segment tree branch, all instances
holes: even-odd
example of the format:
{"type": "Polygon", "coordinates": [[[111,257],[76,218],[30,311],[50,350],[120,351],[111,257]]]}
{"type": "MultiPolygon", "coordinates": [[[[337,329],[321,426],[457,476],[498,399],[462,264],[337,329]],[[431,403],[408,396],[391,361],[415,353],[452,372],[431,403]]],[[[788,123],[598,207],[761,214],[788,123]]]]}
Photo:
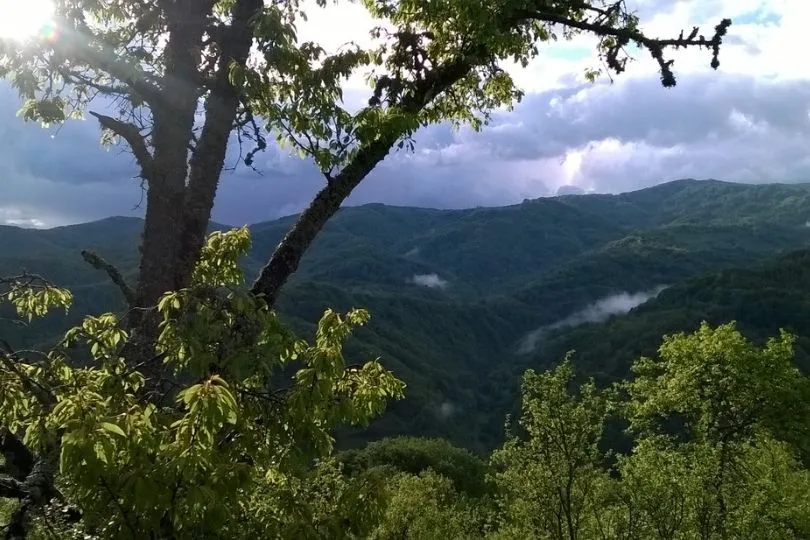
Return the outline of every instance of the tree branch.
{"type": "Polygon", "coordinates": [[[147,146],[146,141],[137,126],[93,111],[88,112],[97,119],[102,127],[111,131],[125,140],[129,145],[141,169],[141,174],[143,178],[147,179],[151,178],[153,163],[153,158],[147,146]]]}
{"type": "Polygon", "coordinates": [[[65,57],[86,64],[92,69],[108,73],[113,79],[117,79],[131,88],[133,93],[137,94],[148,103],[154,106],[161,106],[165,101],[162,90],[141,67],[127,62],[119,53],[94,39],[94,33],[85,24],[77,22],[78,28],[72,32],[60,32],[58,40],[54,45],[54,50],[65,57]]]}
{"type": "Polygon", "coordinates": [[[204,243],[219,180],[224,165],[229,137],[234,127],[240,102],[240,89],[233,84],[230,77],[230,72],[233,65],[245,66],[253,41],[253,30],[251,22],[260,11],[263,4],[261,0],[236,0],[231,9],[231,23],[222,31],[219,64],[210,93],[205,102],[206,119],[197,144],[189,162],[189,179],[185,194],[181,243],[184,251],[179,261],[178,274],[184,277],[190,276],[204,243]]]}
{"type": "Polygon", "coordinates": [[[82,250],[81,255],[86,262],[96,269],[104,271],[115,285],[120,289],[127,303],[128,308],[134,307],[135,297],[134,293],[130,288],[117,268],[95,253],[88,250],[82,250]]]}
{"type": "Polygon", "coordinates": [[[56,403],[56,399],[51,390],[38,381],[32,378],[18,368],[16,364],[20,360],[11,347],[5,340],[0,339],[0,345],[6,352],[0,351],[0,364],[3,364],[8,370],[16,375],[20,380],[25,389],[33,394],[44,408],[51,407],[56,403]]]}
{"type": "MultiPolygon", "coordinates": [[[[386,155],[399,138],[406,133],[406,129],[393,126],[387,129],[382,126],[380,138],[360,149],[348,165],[336,176],[328,177],[329,181],[299,218],[278,246],[250,289],[253,294],[262,295],[271,307],[275,304],[279,291],[291,274],[296,271],[302,257],[318,233],[353,190],[386,155]]],[[[672,62],[663,59],[663,48],[696,46],[711,48],[713,57],[711,65],[715,68],[719,65],[718,56],[721,41],[731,23],[730,19],[725,19],[715,27],[715,36],[709,40],[697,35],[698,30],[694,28],[689,36],[672,39],[651,39],[631,25],[611,25],[606,22],[619,8],[597,11],[601,17],[594,21],[580,20],[553,13],[547,13],[536,10],[519,10],[502,14],[499,26],[507,29],[522,21],[543,21],[589,32],[603,38],[612,36],[616,42],[608,47],[606,54],[609,66],[619,73],[625,67],[616,57],[624,46],[633,41],[648,49],[660,66],[663,86],[675,86],[675,79],[671,69],[672,62]]],[[[416,115],[437,96],[448,89],[476,66],[492,61],[492,51],[482,46],[424,74],[398,104],[391,104],[407,114],[416,115]]],[[[370,104],[379,104],[383,87],[388,86],[390,98],[396,94],[402,83],[387,77],[381,77],[370,104]]]]}
{"type": "Polygon", "coordinates": [[[89,77],[79,72],[71,70],[61,66],[54,65],[53,69],[59,73],[63,80],[70,84],[79,85],[83,85],[108,95],[113,95],[131,97],[133,90],[127,84],[121,85],[105,84],[94,81],[89,77]]]}
{"type": "MultiPolygon", "coordinates": [[[[697,36],[699,30],[696,26],[686,38],[682,32],[678,38],[660,39],[650,38],[635,27],[611,25],[600,21],[577,20],[559,14],[534,10],[518,10],[515,15],[518,20],[524,19],[541,21],[589,32],[601,37],[616,37],[616,43],[607,50],[607,64],[618,73],[624,72],[624,64],[617,59],[618,52],[631,41],[648,50],[659,66],[662,85],[666,87],[676,86],[676,80],[672,71],[672,61],[664,59],[663,52],[665,48],[696,47],[712,48],[711,68],[719,68],[719,52],[722,41],[732,23],[730,19],[723,19],[715,28],[715,33],[711,39],[706,39],[703,35],[697,36]]],[[[603,16],[608,14],[603,11],[599,11],[603,16]]]]}
{"type": "MultiPolygon", "coordinates": [[[[303,255],[325,224],[337,211],[343,202],[359,184],[389,152],[396,142],[405,133],[406,127],[381,126],[379,138],[360,149],[349,163],[336,175],[332,176],[326,186],[318,193],[309,206],[301,215],[278,246],[252,285],[251,293],[263,296],[269,306],[273,306],[283,285],[297,269],[303,255]]],[[[458,58],[434,70],[416,84],[413,91],[403,98],[397,108],[406,114],[417,114],[423,107],[466,75],[475,64],[485,57],[488,51],[481,49],[464,57],[458,58]]]]}

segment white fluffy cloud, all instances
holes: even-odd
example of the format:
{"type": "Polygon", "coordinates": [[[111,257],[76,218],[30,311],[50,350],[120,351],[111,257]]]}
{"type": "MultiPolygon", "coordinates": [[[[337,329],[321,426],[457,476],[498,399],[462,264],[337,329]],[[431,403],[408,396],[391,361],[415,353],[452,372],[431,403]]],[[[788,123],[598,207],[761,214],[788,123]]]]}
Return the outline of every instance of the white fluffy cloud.
{"type": "MultiPolygon", "coordinates": [[[[734,19],[716,73],[709,68],[709,51],[675,51],[676,89],[661,88],[654,62],[644,51],[615,82],[583,83],[584,68],[595,66],[594,40],[586,36],[545,46],[542,56],[525,69],[510,65],[509,70],[528,94],[513,112],[498,114],[493,124],[479,134],[465,128],[455,133],[445,126],[432,126],[418,132],[416,152],[393,152],[349,199],[352,204],[371,202],[452,208],[517,203],[523,199],[560,193],[625,191],[683,177],[749,182],[810,181],[810,64],[796,54],[808,40],[804,24],[810,14],[810,3],[804,0],[635,0],[646,32],[669,36],[699,24],[708,35],[722,16],[734,19]]],[[[4,178],[0,185],[0,222],[40,225],[50,225],[100,218],[107,215],[139,213],[140,190],[130,156],[99,150],[97,126],[92,122],[69,124],[55,138],[13,117],[17,103],[9,91],[0,91],[0,162],[4,178]]],[[[272,147],[257,160],[262,176],[244,169],[224,175],[213,218],[232,224],[260,221],[300,211],[322,184],[322,178],[311,164],[272,147]]],[[[351,40],[363,42],[374,23],[359,4],[341,3],[340,8],[311,9],[309,22],[303,25],[299,34],[332,50],[351,40]]],[[[369,94],[360,75],[346,82],[346,97],[351,107],[361,104],[369,94]]]]}

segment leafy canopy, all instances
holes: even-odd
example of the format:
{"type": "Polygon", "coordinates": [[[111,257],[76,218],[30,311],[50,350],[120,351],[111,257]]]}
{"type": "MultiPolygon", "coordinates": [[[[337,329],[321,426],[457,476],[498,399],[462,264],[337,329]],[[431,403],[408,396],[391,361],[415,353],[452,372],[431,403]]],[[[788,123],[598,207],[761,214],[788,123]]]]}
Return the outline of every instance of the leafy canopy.
{"type": "Polygon", "coordinates": [[[662,420],[677,417],[684,423],[690,437],[695,440],[710,443],[747,440],[761,429],[766,429],[777,437],[806,438],[807,400],[807,378],[800,373],[793,360],[793,336],[783,330],[777,338],[770,338],[762,349],[744,338],[732,323],[713,328],[704,322],[693,335],[678,334],[665,337],[657,359],[641,358],[632,365],[635,377],[627,386],[629,397],[627,412],[633,431],[661,433],[665,426],[662,420]]]}
{"type": "MultiPolygon", "coordinates": [[[[54,349],[36,358],[6,350],[0,358],[0,422],[38,454],[54,453],[56,482],[66,503],[79,508],[86,531],[104,538],[141,538],[146,534],[171,531],[174,538],[269,536],[308,537],[320,535],[352,516],[351,522],[362,524],[369,511],[372,484],[345,480],[329,457],[333,442],[330,429],[341,424],[362,425],[381,412],[388,399],[402,397],[403,384],[375,360],[356,366],[346,366],[341,347],[353,328],[366,322],[369,314],[357,309],[343,316],[328,310],[319,323],[312,345],[291,335],[263,303],[239,287],[242,277],[236,261],[250,247],[247,228],[210,235],[191,287],[165,295],[158,308],[163,320],[156,359],[184,374],[185,385],[173,400],[144,398],[144,377],[137,366],[128,366],[120,353],[129,336],[113,313],[87,317],[81,325],[70,330],[54,349]],[[76,363],[77,352],[86,351],[90,361],[84,367],[76,363]],[[278,373],[292,368],[292,378],[285,381],[278,373]]],[[[49,288],[12,297],[35,299],[17,303],[24,317],[68,304],[69,293],[49,288]]],[[[24,481],[18,485],[21,500],[28,496],[24,481]]]]}

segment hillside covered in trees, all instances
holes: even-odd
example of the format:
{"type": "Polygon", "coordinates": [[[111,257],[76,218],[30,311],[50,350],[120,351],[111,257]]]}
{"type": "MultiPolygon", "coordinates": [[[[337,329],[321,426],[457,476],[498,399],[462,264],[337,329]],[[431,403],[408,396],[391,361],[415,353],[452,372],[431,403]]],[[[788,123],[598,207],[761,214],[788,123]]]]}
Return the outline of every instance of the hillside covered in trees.
{"type": "MultiPolygon", "coordinates": [[[[344,209],[329,223],[278,302],[284,320],[301,333],[309,333],[327,306],[341,311],[357,307],[369,309],[372,321],[347,342],[348,354],[356,359],[377,357],[409,386],[406,398],[360,434],[344,434],[347,445],[397,434],[441,436],[476,450],[489,449],[503,438],[503,416],[517,404],[519,378],[524,369],[551,367],[571,349],[574,363],[585,372],[606,381],[625,376],[634,357],[654,352],[663,334],[696,328],[703,319],[717,324],[737,319],[744,334],[759,340],[785,327],[799,335],[798,350],[803,359],[808,264],[803,248],[810,246],[810,185],[744,185],[720,182],[683,180],[621,195],[581,195],[532,200],[512,207],[446,211],[373,205],[344,209]],[[520,350],[528,336],[535,334],[530,350],[520,350]],[[621,314],[648,299],[628,315],[600,321],[621,314]]],[[[68,315],[55,313],[23,330],[5,324],[4,336],[27,347],[51,339],[89,313],[123,309],[117,291],[106,276],[82,261],[81,250],[91,249],[132,276],[135,271],[140,220],[113,218],[104,221],[48,230],[0,228],[6,250],[0,258],[0,269],[7,275],[25,268],[72,290],[76,299],[68,315]]],[[[251,226],[252,246],[241,262],[248,276],[257,273],[260,259],[279,242],[291,218],[251,226]]]]}
{"type": "MultiPolygon", "coordinates": [[[[309,15],[333,2],[287,0],[40,0],[0,5],[0,77],[19,101],[19,118],[48,127],[91,118],[105,147],[121,145],[144,194],[144,220],[116,218],[47,230],[0,227],[0,532],[6,540],[51,539],[113,540],[282,539],[797,539],[810,537],[810,378],[807,374],[804,280],[810,229],[808,185],[745,185],[687,179],[632,193],[543,198],[508,207],[448,211],[375,205],[347,208],[345,203],[393,151],[413,152],[418,132],[428,126],[484,128],[525,97],[514,68],[527,68],[549,44],[582,38],[596,58],[578,67],[577,84],[618,77],[643,53],[656,89],[676,87],[675,59],[682,48],[699,53],[712,72],[720,67],[721,48],[756,56],[760,50],[730,31],[732,19],[720,17],[708,27],[664,29],[654,14],[614,0],[374,0],[334,2],[369,25],[341,46],[317,42],[330,32],[302,32],[309,15]],[[231,156],[250,169],[264,150],[297,152],[320,182],[297,216],[233,229],[211,222],[231,156]],[[363,80],[367,95],[344,100],[349,81],[363,80]]],[[[750,120],[733,107],[726,121],[750,120]]],[[[46,181],[42,199],[60,197],[46,181]]],[[[104,167],[88,162],[79,174],[104,167]]],[[[598,136],[610,142],[614,125],[598,136]]]]}
{"type": "MultiPolygon", "coordinates": [[[[65,428],[84,435],[65,438],[59,460],[72,477],[66,496],[87,498],[80,510],[56,496],[44,512],[29,519],[26,529],[63,538],[103,536],[137,538],[148,528],[159,527],[168,503],[174,525],[188,535],[247,537],[258,530],[273,538],[549,538],[756,538],[799,539],[810,533],[807,508],[810,503],[810,379],[799,367],[795,336],[783,330],[759,344],[745,338],[733,324],[702,324],[692,333],[667,334],[652,355],[633,358],[626,378],[599,384],[575,367],[569,354],[547,369],[523,371],[517,422],[508,421],[504,440],[486,457],[439,438],[387,437],[361,448],[332,454],[331,431],[341,423],[364,425],[407,388],[377,361],[348,365],[342,347],[352,330],[369,322],[365,311],[324,312],[311,343],[291,336],[273,312],[252,304],[248,293],[232,288],[226,305],[205,291],[240,283],[239,259],[249,248],[249,233],[245,228],[210,236],[195,274],[198,285],[166,295],[158,308],[164,317],[159,344],[166,365],[183,367],[191,374],[205,370],[222,349],[242,342],[228,367],[245,378],[234,385],[215,374],[181,391],[176,399],[187,411],[177,419],[170,407],[138,404],[145,378],[124,365],[117,348],[127,337],[112,313],[90,316],[53,345],[45,363],[23,350],[11,352],[1,398],[10,426],[27,425],[26,444],[42,444],[52,426],[69,414],[65,428]],[[283,372],[292,361],[303,365],[287,382],[273,377],[269,365],[283,372]],[[67,361],[68,350],[85,350],[88,362],[83,366],[67,361]],[[245,495],[265,482],[271,489],[245,495]],[[100,478],[107,491],[94,491],[100,478]]],[[[70,305],[72,293],[29,275],[4,284],[4,296],[24,321],[70,305]]],[[[769,274],[786,281],[802,278],[808,254],[803,250],[761,270],[720,272],[713,296],[723,299],[723,285],[740,290],[767,283],[769,274]]],[[[15,503],[30,485],[13,479],[23,461],[5,459],[1,464],[0,515],[11,533],[26,499],[15,503]]],[[[2,431],[7,456],[14,439],[2,431]]],[[[685,284],[686,294],[704,278],[685,284]]]]}

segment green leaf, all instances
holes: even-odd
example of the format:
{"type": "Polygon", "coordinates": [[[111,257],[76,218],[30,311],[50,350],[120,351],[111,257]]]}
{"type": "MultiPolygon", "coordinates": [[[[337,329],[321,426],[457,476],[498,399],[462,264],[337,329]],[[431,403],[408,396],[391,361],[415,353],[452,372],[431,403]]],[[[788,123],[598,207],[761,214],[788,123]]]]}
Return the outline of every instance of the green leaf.
{"type": "Polygon", "coordinates": [[[122,428],[115,424],[108,422],[102,422],[101,425],[103,429],[111,433],[118,435],[122,437],[126,437],[126,435],[122,428]]]}

